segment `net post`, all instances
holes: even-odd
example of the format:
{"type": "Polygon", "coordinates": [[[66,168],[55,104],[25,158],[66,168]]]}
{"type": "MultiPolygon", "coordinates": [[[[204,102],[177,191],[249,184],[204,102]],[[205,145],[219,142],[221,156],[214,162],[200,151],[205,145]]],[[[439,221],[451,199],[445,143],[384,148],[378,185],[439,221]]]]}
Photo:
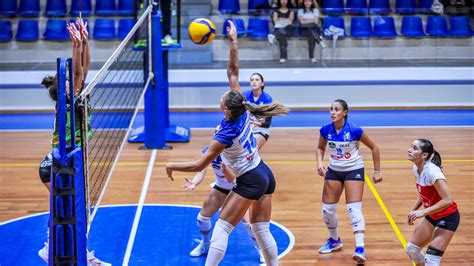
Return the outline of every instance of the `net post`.
{"type": "Polygon", "coordinates": [[[163,52],[161,42],[161,15],[156,4],[151,15],[152,33],[149,37],[151,40],[151,52],[152,70],[154,78],[152,83],[148,87],[145,93],[145,147],[151,149],[159,149],[165,147],[166,121],[168,114],[165,96],[167,96],[164,79],[163,56],[163,52]]]}

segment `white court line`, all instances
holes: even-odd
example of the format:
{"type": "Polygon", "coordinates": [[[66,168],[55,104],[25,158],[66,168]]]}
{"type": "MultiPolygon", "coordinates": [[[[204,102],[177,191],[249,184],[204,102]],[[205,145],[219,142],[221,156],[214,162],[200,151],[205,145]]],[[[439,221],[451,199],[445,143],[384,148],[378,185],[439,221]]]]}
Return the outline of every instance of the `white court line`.
{"type": "Polygon", "coordinates": [[[139,221],[140,220],[143,207],[150,181],[157,153],[157,149],[153,149],[150,158],[149,163],[144,181],[139,201],[135,215],[130,235],[127,245],[127,248],[124,257],[123,264],[121,265],[128,266],[130,258],[134,243],[138,227],[139,221]]]}

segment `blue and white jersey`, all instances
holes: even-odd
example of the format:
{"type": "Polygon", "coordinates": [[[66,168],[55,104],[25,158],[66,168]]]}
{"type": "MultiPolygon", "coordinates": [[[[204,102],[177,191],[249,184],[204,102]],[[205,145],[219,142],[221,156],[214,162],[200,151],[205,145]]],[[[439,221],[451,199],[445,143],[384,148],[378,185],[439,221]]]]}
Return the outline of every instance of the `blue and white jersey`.
{"type": "Polygon", "coordinates": [[[238,177],[248,171],[257,167],[261,160],[257,148],[257,142],[253,134],[250,122],[250,113],[247,111],[234,121],[223,119],[220,126],[213,139],[218,141],[226,146],[221,155],[222,160],[234,173],[238,177]]]}
{"type": "MultiPolygon", "coordinates": [[[[258,105],[269,104],[273,102],[272,98],[269,94],[264,91],[262,91],[262,93],[258,99],[256,101],[253,95],[253,90],[248,90],[244,92],[243,93],[243,94],[246,98],[248,102],[258,105]]],[[[271,125],[272,117],[267,117],[261,126],[253,128],[254,133],[260,133],[260,132],[265,134],[270,135],[270,127],[271,125]]],[[[251,118],[252,120],[256,120],[257,118],[251,114],[251,118]]]]}
{"type": "Polygon", "coordinates": [[[336,171],[350,171],[362,168],[364,167],[363,159],[359,152],[359,142],[363,134],[363,129],[356,125],[346,121],[342,129],[337,133],[332,122],[321,127],[320,132],[321,136],[328,142],[329,150],[329,167],[336,171]]]}
{"type": "MultiPolygon", "coordinates": [[[[236,182],[229,182],[226,177],[224,171],[222,167],[222,160],[220,154],[211,164],[212,167],[215,175],[215,184],[221,188],[223,189],[230,190],[234,187],[235,183],[236,182]]],[[[206,147],[202,150],[202,154],[204,154],[208,149],[208,147],[206,147]]]]}

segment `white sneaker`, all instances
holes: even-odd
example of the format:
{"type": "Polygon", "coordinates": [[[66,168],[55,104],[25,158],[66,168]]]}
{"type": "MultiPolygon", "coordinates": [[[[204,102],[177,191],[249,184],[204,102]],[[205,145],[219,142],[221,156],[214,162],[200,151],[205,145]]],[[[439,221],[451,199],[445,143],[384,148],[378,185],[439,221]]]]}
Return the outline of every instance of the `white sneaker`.
{"type": "Polygon", "coordinates": [[[95,257],[94,251],[87,251],[87,260],[88,266],[112,266],[112,264],[110,263],[104,262],[99,259],[95,257]]]}
{"type": "Polygon", "coordinates": [[[171,36],[170,35],[166,35],[165,37],[164,35],[164,39],[167,44],[173,44],[174,42],[171,36]]]}
{"type": "Polygon", "coordinates": [[[45,243],[45,245],[42,249],[41,248],[38,252],[39,257],[47,263],[48,263],[49,254],[49,250],[48,243],[45,243]]]}
{"type": "Polygon", "coordinates": [[[254,247],[257,249],[257,250],[259,254],[259,259],[260,263],[263,263],[261,264],[265,263],[265,259],[263,255],[262,251],[259,247],[258,245],[254,247]]]}
{"type": "Polygon", "coordinates": [[[281,63],[285,63],[286,61],[286,59],[284,58],[282,58],[278,61],[281,63]]]}
{"type": "Polygon", "coordinates": [[[316,63],[319,61],[315,58],[312,58],[310,59],[312,63],[316,63]]]}
{"type": "Polygon", "coordinates": [[[320,44],[321,48],[325,48],[328,46],[323,42],[325,41],[320,41],[319,46],[320,44]]]}
{"type": "Polygon", "coordinates": [[[269,34],[267,35],[269,43],[274,44],[275,42],[275,35],[271,34],[269,34]]]}
{"type": "Polygon", "coordinates": [[[211,243],[205,243],[203,242],[205,241],[196,239],[195,241],[200,243],[188,254],[192,257],[198,257],[207,254],[209,250],[210,244],[211,243]]]}

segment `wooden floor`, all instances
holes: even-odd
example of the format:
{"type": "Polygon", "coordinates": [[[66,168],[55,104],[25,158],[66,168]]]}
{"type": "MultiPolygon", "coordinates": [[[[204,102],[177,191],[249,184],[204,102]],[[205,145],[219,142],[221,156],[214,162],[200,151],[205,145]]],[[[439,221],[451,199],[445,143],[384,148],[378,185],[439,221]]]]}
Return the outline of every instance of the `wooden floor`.
{"type": "MultiPolygon", "coordinates": [[[[474,128],[398,128],[394,129],[367,129],[366,131],[381,148],[384,181],[375,187],[405,239],[409,239],[414,227],[406,225],[406,216],[417,196],[414,178],[411,173],[411,163],[406,160],[407,149],[413,139],[422,137],[431,139],[444,160],[444,169],[451,192],[460,209],[461,224],[443,258],[443,265],[474,265],[474,153],[474,128]]],[[[295,245],[292,251],[281,260],[281,265],[352,265],[351,255],[354,247],[354,240],[343,197],[338,212],[340,233],[345,245],[343,251],[327,255],[318,255],[317,250],[327,237],[327,232],[321,217],[321,199],[323,179],[316,174],[315,152],[318,135],[318,129],[273,129],[271,138],[261,153],[262,158],[269,164],[277,179],[277,187],[273,200],[273,220],[287,227],[295,235],[295,245]]],[[[48,195],[38,177],[38,165],[49,149],[50,132],[0,132],[0,222],[19,217],[49,210],[48,195]]],[[[166,161],[184,161],[198,158],[201,148],[210,142],[212,130],[193,130],[191,144],[173,144],[174,150],[159,151],[146,201],[150,203],[201,205],[208,192],[213,177],[209,174],[203,184],[193,193],[182,192],[183,177],[192,177],[188,174],[176,173],[176,181],[172,182],[167,179],[163,167],[166,161]]],[[[411,265],[404,252],[402,245],[370,190],[366,185],[363,203],[363,210],[366,222],[366,248],[368,265],[411,265]]],[[[151,151],[139,149],[138,144],[127,144],[103,200],[102,204],[137,204],[151,151]]],[[[364,146],[362,151],[369,174],[372,169],[371,157],[364,146]]]]}

